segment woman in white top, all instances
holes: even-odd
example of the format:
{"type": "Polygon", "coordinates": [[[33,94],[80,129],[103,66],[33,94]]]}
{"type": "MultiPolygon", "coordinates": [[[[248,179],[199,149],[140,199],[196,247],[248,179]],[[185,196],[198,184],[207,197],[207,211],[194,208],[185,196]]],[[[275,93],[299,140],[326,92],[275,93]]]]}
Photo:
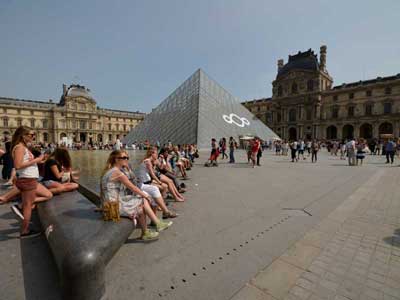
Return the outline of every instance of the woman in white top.
{"type": "MultiPolygon", "coordinates": [[[[47,200],[51,198],[53,194],[38,182],[39,174],[37,163],[43,163],[45,158],[42,154],[36,158],[35,158],[28,148],[34,139],[35,134],[29,127],[21,126],[15,132],[13,136],[11,150],[15,167],[17,174],[16,187],[21,191],[23,220],[21,228],[21,238],[36,236],[40,234],[40,231],[35,231],[29,228],[29,225],[31,217],[32,206],[37,194],[37,191],[44,195],[43,200],[47,200]]],[[[13,212],[15,208],[13,205],[13,212]]]]}

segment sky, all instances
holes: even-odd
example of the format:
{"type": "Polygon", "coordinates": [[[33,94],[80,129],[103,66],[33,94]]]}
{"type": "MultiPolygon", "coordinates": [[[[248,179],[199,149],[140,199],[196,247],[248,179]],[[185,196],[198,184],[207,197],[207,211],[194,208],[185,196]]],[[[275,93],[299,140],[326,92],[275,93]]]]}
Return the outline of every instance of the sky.
{"type": "Polygon", "coordinates": [[[163,100],[200,67],[228,91],[243,101],[271,96],[272,82],[276,76],[278,59],[283,58],[287,63],[288,55],[311,48],[319,54],[320,45],[327,45],[327,68],[334,81],[334,85],[400,73],[400,1],[396,0],[338,0],[332,1],[290,0],[149,0],[145,1],[125,0],[68,0],[0,0],[0,96],[23,99],[59,101],[62,91],[62,84],[78,83],[88,87],[100,107],[124,110],[148,112],[163,100]]]}

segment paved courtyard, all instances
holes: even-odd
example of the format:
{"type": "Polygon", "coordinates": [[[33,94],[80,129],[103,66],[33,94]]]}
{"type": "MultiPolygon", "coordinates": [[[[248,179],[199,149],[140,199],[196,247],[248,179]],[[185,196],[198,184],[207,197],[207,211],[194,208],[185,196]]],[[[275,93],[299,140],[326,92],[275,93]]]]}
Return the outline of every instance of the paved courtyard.
{"type": "MultiPolygon", "coordinates": [[[[202,166],[205,155],[198,160],[198,164],[190,173],[186,203],[172,204],[180,215],[174,222],[174,226],[162,233],[160,240],[149,244],[138,243],[135,239],[139,232],[134,233],[116,255],[107,268],[107,292],[110,299],[244,299],[400,299],[400,202],[396,198],[400,188],[399,167],[384,164],[384,158],[368,156],[363,167],[350,167],[338,158],[322,153],[318,164],[311,164],[309,160],[291,163],[287,157],[277,157],[265,151],[261,166],[253,169],[245,162],[244,153],[238,153],[238,164],[230,165],[222,162],[218,168],[206,168],[202,166]]],[[[6,204],[0,207],[0,246],[1,290],[6,299],[59,299],[57,276],[44,238],[28,241],[18,240],[18,225],[6,204]]]]}

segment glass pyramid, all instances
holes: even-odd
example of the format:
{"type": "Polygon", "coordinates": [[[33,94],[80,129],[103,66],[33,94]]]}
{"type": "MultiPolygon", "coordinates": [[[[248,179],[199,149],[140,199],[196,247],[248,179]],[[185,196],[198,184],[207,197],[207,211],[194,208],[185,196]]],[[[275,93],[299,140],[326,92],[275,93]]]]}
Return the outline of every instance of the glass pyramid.
{"type": "Polygon", "coordinates": [[[238,141],[241,136],[259,136],[262,140],[279,139],[277,135],[263,123],[252,115],[245,107],[241,105],[239,100],[229,93],[200,69],[199,69],[149,114],[145,117],[144,121],[137,126],[124,138],[123,142],[129,145],[135,142],[149,141],[152,145],[159,141],[161,145],[170,141],[174,144],[197,144],[199,149],[209,149],[212,137],[218,140],[222,137],[233,137],[238,141]]]}

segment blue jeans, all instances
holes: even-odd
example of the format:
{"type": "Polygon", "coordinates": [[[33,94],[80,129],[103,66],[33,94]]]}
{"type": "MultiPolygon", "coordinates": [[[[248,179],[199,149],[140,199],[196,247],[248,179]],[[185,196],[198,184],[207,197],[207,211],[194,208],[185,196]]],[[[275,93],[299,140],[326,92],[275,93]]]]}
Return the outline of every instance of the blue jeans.
{"type": "Polygon", "coordinates": [[[230,164],[231,163],[234,163],[235,162],[234,153],[234,149],[230,149],[229,156],[230,161],[229,159],[230,164]]]}

